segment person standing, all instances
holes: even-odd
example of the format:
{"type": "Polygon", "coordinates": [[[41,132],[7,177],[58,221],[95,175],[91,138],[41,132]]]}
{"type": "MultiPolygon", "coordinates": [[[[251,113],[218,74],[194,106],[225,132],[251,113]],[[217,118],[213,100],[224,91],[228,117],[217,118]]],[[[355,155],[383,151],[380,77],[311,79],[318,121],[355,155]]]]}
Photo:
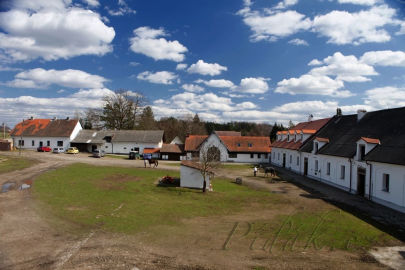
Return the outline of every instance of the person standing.
{"type": "Polygon", "coordinates": [[[256,177],[257,173],[257,167],[255,165],[254,170],[254,177],[256,177]]]}

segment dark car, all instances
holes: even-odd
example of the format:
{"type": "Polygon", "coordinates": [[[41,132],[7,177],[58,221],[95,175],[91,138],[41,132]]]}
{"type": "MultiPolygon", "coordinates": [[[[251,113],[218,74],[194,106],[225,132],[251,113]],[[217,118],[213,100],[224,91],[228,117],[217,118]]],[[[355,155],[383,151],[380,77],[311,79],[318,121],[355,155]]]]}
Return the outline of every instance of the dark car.
{"type": "Polygon", "coordinates": [[[49,147],[45,146],[40,146],[42,147],[38,147],[37,150],[39,152],[50,152],[53,150],[49,147]]]}
{"type": "Polygon", "coordinates": [[[105,156],[105,151],[103,150],[95,149],[92,153],[94,158],[95,157],[96,157],[100,158],[105,156]]]}

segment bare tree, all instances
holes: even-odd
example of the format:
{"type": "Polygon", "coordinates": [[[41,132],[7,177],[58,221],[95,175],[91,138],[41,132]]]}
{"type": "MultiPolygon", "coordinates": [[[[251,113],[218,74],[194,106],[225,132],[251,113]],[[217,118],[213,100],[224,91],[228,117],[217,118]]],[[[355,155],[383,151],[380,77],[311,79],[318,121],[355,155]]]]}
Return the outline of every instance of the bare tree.
{"type": "Polygon", "coordinates": [[[102,120],[101,122],[102,111],[99,109],[92,109],[90,108],[86,110],[84,114],[84,126],[83,124],[84,129],[94,129],[98,130],[102,129],[103,125],[102,120]]]}
{"type": "Polygon", "coordinates": [[[220,160],[220,152],[218,148],[216,146],[212,145],[205,145],[207,146],[201,148],[200,150],[199,169],[201,174],[203,178],[203,192],[206,192],[206,181],[207,177],[213,177],[214,173],[213,174],[214,169],[219,167],[221,163],[220,160]]]}
{"type": "Polygon", "coordinates": [[[114,93],[103,98],[104,103],[103,112],[101,119],[104,123],[104,126],[109,129],[126,130],[134,129],[136,125],[137,117],[141,108],[145,101],[145,99],[142,94],[128,91],[126,90],[119,90],[114,93]]]}

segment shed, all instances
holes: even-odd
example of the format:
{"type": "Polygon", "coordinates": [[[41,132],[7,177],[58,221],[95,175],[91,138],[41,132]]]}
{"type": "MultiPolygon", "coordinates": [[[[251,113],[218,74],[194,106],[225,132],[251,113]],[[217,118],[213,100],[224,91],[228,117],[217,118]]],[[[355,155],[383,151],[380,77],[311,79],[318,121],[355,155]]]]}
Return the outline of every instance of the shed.
{"type": "Polygon", "coordinates": [[[4,140],[0,139],[0,151],[10,151],[11,149],[11,142],[7,140],[4,140]]]}
{"type": "MultiPolygon", "coordinates": [[[[202,175],[200,171],[201,167],[202,166],[198,163],[190,161],[183,161],[181,162],[180,173],[180,186],[182,187],[193,188],[202,189],[203,187],[204,180],[202,175]]],[[[210,183],[211,177],[209,173],[206,177],[206,189],[209,190],[210,183]]]]}

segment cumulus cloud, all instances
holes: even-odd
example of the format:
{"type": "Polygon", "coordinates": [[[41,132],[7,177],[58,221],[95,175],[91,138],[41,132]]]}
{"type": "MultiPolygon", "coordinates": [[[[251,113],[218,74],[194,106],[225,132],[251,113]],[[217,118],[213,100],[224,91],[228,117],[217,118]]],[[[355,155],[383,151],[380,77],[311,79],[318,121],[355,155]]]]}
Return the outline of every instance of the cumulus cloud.
{"type": "Polygon", "coordinates": [[[173,84],[173,81],[177,79],[178,77],[177,75],[171,72],[165,71],[161,71],[153,73],[149,71],[146,71],[139,74],[138,73],[137,79],[141,80],[145,80],[151,83],[160,84],[167,84],[165,85],[173,84]]]}
{"type": "Polygon", "coordinates": [[[103,55],[112,51],[111,43],[115,35],[114,29],[105,25],[99,14],[88,10],[73,6],[69,1],[56,0],[52,1],[35,1],[17,0],[12,2],[12,10],[0,13],[0,27],[3,31],[0,35],[0,54],[9,61],[29,61],[37,58],[41,58],[48,61],[62,58],[67,59],[75,56],[84,55],[103,55]]]}
{"type": "Polygon", "coordinates": [[[202,83],[206,85],[207,86],[215,88],[230,88],[234,87],[234,83],[228,80],[222,79],[203,80],[200,79],[195,82],[200,83],[202,83]]]}
{"type": "Polygon", "coordinates": [[[390,66],[405,67],[405,52],[401,51],[397,51],[386,50],[382,51],[371,51],[364,53],[360,60],[361,62],[372,65],[386,66],[390,66]]]}
{"type": "Polygon", "coordinates": [[[187,69],[188,73],[195,73],[203,75],[208,75],[213,76],[218,75],[222,73],[222,71],[227,71],[227,67],[221,65],[217,63],[207,63],[202,60],[198,60],[195,64],[193,64],[187,69]]]}
{"type": "Polygon", "coordinates": [[[46,70],[41,68],[37,68],[26,71],[21,72],[15,75],[15,79],[7,83],[8,86],[20,88],[46,88],[53,84],[56,85],[72,88],[104,88],[104,83],[108,80],[103,77],[96,75],[90,74],[86,72],[79,70],[70,69],[64,70],[53,70],[55,69],[46,70]]]}
{"type": "Polygon", "coordinates": [[[308,42],[304,40],[296,38],[297,39],[293,39],[288,42],[290,44],[291,44],[299,46],[309,46],[308,42]]]}
{"type": "Polygon", "coordinates": [[[293,95],[301,94],[318,95],[340,97],[349,97],[353,95],[347,90],[343,90],[344,84],[342,81],[332,79],[327,76],[314,75],[306,74],[296,78],[285,79],[277,83],[276,93],[285,93],[293,95]]]}
{"type": "MultiPolygon", "coordinates": [[[[126,2],[123,0],[118,0],[118,7],[115,9],[108,7],[106,7],[107,12],[112,16],[121,16],[129,14],[136,14],[136,11],[128,6],[126,2]]],[[[85,0],[87,1],[89,0],[85,0]]]]}
{"type": "Polygon", "coordinates": [[[384,109],[397,107],[401,107],[405,106],[405,88],[400,88],[389,86],[386,87],[376,88],[365,91],[366,98],[365,99],[365,104],[375,109],[384,109]]]}
{"type": "Polygon", "coordinates": [[[133,52],[143,54],[156,60],[169,60],[177,62],[182,62],[186,56],[184,54],[189,50],[184,46],[177,40],[173,41],[169,41],[164,38],[163,37],[168,35],[163,28],[155,29],[148,27],[139,27],[133,31],[134,35],[130,40],[130,48],[133,52]]]}
{"type": "Polygon", "coordinates": [[[240,85],[232,88],[231,90],[233,91],[250,94],[261,94],[266,93],[269,89],[267,82],[268,79],[260,77],[255,78],[251,77],[249,77],[241,80],[240,85]]]}
{"type": "Polygon", "coordinates": [[[315,59],[311,60],[308,64],[310,66],[315,66],[322,65],[322,62],[317,59],[315,59]]]}
{"type": "Polygon", "coordinates": [[[389,41],[391,38],[390,34],[382,27],[389,25],[398,24],[398,21],[394,19],[396,13],[395,9],[391,8],[386,5],[372,6],[369,10],[363,10],[355,13],[351,13],[346,11],[341,11],[335,10],[324,15],[316,16],[313,20],[313,30],[323,36],[328,37],[328,43],[332,43],[340,45],[349,44],[357,45],[369,42],[373,42],[380,43],[389,41]]]}
{"type": "Polygon", "coordinates": [[[339,52],[335,52],[333,56],[330,56],[324,59],[321,63],[325,64],[324,66],[313,68],[310,72],[310,74],[317,75],[324,75],[335,76],[336,80],[351,82],[363,82],[371,80],[366,76],[374,76],[378,74],[373,67],[367,64],[360,62],[356,57],[352,55],[346,56],[339,52]]]}
{"type": "Polygon", "coordinates": [[[183,83],[182,88],[185,90],[189,92],[203,92],[204,90],[204,88],[198,85],[192,84],[184,84],[183,83]]]}
{"type": "Polygon", "coordinates": [[[176,70],[183,70],[187,68],[187,64],[183,63],[180,63],[176,65],[176,70]]]}
{"type": "Polygon", "coordinates": [[[90,6],[94,7],[98,7],[100,4],[98,0],[83,0],[83,2],[84,2],[90,6]]]}
{"type": "Polygon", "coordinates": [[[297,1],[293,0],[286,0],[281,2],[273,9],[265,9],[262,11],[252,10],[250,1],[245,2],[244,8],[237,13],[243,18],[243,22],[249,27],[253,33],[251,36],[251,41],[257,42],[263,40],[272,41],[276,41],[277,39],[291,35],[303,30],[309,30],[312,24],[311,20],[302,14],[292,10],[283,11],[281,10],[289,6],[296,4],[297,1]]]}
{"type": "Polygon", "coordinates": [[[381,2],[381,0],[338,0],[339,3],[343,4],[347,4],[347,3],[351,4],[360,5],[372,6],[376,4],[381,2]]]}

